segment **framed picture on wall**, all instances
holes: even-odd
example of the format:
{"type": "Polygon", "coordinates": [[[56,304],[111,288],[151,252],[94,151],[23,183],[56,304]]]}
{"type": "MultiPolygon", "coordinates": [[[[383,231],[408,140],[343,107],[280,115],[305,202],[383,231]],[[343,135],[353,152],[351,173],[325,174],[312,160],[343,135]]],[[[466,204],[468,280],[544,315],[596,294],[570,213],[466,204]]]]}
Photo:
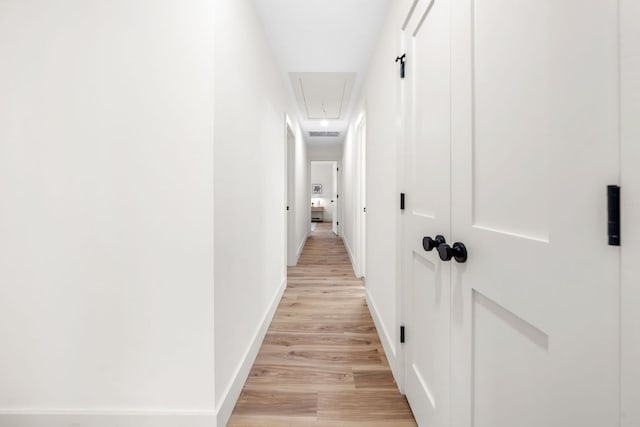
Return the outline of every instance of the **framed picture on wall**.
{"type": "Polygon", "coordinates": [[[322,189],[322,184],[312,184],[312,194],[315,195],[321,195],[323,194],[322,189]]]}

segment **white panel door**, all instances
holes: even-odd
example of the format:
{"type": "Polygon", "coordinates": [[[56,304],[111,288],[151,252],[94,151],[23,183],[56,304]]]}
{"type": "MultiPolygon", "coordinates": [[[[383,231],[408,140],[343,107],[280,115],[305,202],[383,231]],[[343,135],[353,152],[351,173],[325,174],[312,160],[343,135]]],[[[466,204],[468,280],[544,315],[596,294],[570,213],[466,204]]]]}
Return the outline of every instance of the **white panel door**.
{"type": "Polygon", "coordinates": [[[407,284],[406,293],[406,340],[405,393],[420,426],[447,426],[449,417],[449,372],[450,264],[441,262],[434,246],[428,252],[423,245],[423,238],[435,239],[438,234],[448,239],[450,232],[450,98],[449,0],[432,1],[415,2],[403,30],[406,56],[406,76],[403,82],[402,92],[405,101],[406,145],[406,197],[404,217],[405,233],[403,258],[407,284]]]}
{"type": "Polygon", "coordinates": [[[287,205],[286,208],[287,258],[287,266],[295,266],[296,262],[297,248],[295,224],[295,203],[296,205],[295,193],[295,135],[287,122],[286,129],[287,138],[286,143],[286,201],[287,205]]]}
{"type": "Polygon", "coordinates": [[[340,215],[339,213],[340,205],[339,194],[338,194],[340,186],[340,173],[339,169],[338,162],[334,162],[333,165],[334,172],[333,173],[333,185],[331,197],[332,197],[331,201],[333,210],[332,230],[335,235],[339,235],[339,231],[338,228],[340,215]]]}
{"type": "Polygon", "coordinates": [[[621,11],[621,154],[622,162],[621,167],[622,215],[621,292],[621,402],[622,418],[621,427],[640,427],[640,312],[640,264],[638,260],[640,256],[640,210],[640,148],[640,43],[640,3],[636,0],[622,0],[620,3],[621,11]]]}
{"type": "Polygon", "coordinates": [[[358,195],[358,211],[357,213],[359,234],[358,243],[358,277],[365,278],[367,270],[366,265],[366,229],[367,231],[366,222],[366,116],[362,116],[357,125],[358,169],[359,178],[358,195]]]}
{"type": "Polygon", "coordinates": [[[452,425],[468,427],[612,427],[618,425],[618,395],[619,249],[606,244],[606,185],[618,183],[619,166],[618,103],[618,2],[589,0],[460,0],[452,3],[452,239],[466,244],[469,258],[465,264],[452,261],[452,425]]]}

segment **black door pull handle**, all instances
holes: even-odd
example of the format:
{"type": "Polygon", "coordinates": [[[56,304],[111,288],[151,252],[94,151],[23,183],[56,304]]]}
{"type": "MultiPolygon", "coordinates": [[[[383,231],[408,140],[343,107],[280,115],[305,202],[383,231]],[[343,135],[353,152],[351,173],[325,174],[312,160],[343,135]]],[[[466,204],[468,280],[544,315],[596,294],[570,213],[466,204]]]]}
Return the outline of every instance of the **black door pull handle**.
{"type": "Polygon", "coordinates": [[[455,242],[452,247],[445,243],[438,246],[437,248],[439,256],[442,261],[449,261],[453,258],[459,263],[464,263],[467,261],[468,255],[466,248],[464,244],[460,242],[455,242]]]}
{"type": "Polygon", "coordinates": [[[425,251],[430,251],[438,247],[438,246],[446,243],[444,236],[440,235],[436,235],[435,239],[434,239],[429,236],[423,238],[422,244],[425,251]]]}

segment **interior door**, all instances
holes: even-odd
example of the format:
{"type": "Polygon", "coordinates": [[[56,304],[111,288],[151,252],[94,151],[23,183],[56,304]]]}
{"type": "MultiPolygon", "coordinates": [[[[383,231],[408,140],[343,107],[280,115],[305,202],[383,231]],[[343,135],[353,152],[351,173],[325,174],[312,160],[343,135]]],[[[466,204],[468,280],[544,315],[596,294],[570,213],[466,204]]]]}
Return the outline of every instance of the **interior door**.
{"type": "Polygon", "coordinates": [[[335,235],[338,235],[339,213],[339,199],[338,195],[339,181],[339,167],[337,166],[338,162],[333,162],[333,174],[331,199],[332,207],[332,230],[335,235]]]}
{"type": "Polygon", "coordinates": [[[295,135],[287,123],[286,130],[287,134],[286,173],[286,189],[287,241],[287,266],[295,266],[297,260],[296,259],[297,246],[295,236],[295,149],[295,135]]]}
{"type": "Polygon", "coordinates": [[[640,28],[640,3],[636,0],[622,0],[620,4],[621,30],[621,156],[621,184],[622,198],[621,202],[622,220],[621,229],[623,233],[621,251],[621,389],[621,404],[622,418],[621,427],[640,427],[640,362],[640,300],[640,265],[638,261],[640,254],[640,181],[640,170],[637,166],[640,162],[640,105],[640,28]]]}
{"type": "Polygon", "coordinates": [[[419,426],[448,426],[449,412],[449,377],[450,355],[449,351],[450,295],[450,264],[439,261],[434,241],[439,234],[448,239],[450,235],[450,91],[449,0],[427,1],[420,0],[409,4],[403,29],[406,58],[404,86],[401,90],[405,101],[404,112],[406,127],[406,196],[404,218],[405,231],[403,260],[407,287],[405,292],[406,304],[406,331],[405,392],[419,426]]]}
{"type": "Polygon", "coordinates": [[[357,126],[358,143],[359,187],[358,191],[359,199],[358,214],[359,222],[358,226],[359,230],[359,247],[358,251],[359,265],[359,277],[365,278],[366,274],[366,193],[366,116],[363,116],[357,126]]]}
{"type": "Polygon", "coordinates": [[[606,244],[606,184],[617,184],[619,172],[618,97],[618,18],[617,1],[557,1],[469,0],[453,2],[452,35],[452,239],[466,244],[469,259],[465,264],[452,260],[452,407],[453,426],[471,427],[608,427],[618,425],[619,375],[618,333],[619,311],[619,250],[606,244]]]}

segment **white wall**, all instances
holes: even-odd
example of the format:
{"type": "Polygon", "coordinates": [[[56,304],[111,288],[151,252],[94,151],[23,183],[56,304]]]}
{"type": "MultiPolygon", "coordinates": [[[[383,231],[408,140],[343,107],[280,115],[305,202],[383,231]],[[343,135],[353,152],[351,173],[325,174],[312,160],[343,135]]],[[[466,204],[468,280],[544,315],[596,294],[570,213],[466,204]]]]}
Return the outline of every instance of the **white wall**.
{"type": "Polygon", "coordinates": [[[216,67],[215,190],[215,254],[216,304],[215,308],[216,392],[219,424],[224,424],[232,410],[286,284],[285,181],[286,136],[285,115],[288,110],[288,99],[283,81],[278,71],[252,0],[216,0],[216,67]]]}
{"type": "Polygon", "coordinates": [[[213,425],[214,420],[213,183],[213,14],[211,1],[130,0],[3,0],[0,4],[0,240],[0,426],[124,426],[213,425]]]}
{"type": "Polygon", "coordinates": [[[399,202],[401,187],[399,160],[401,139],[398,133],[398,108],[399,66],[390,59],[398,55],[398,31],[401,25],[400,10],[405,2],[392,2],[368,71],[361,96],[346,138],[343,157],[345,211],[343,215],[345,242],[355,253],[356,262],[361,256],[357,254],[358,242],[358,208],[351,205],[357,201],[359,176],[357,131],[355,122],[360,114],[366,114],[366,266],[366,287],[369,306],[396,380],[400,383],[400,358],[397,345],[400,321],[399,268],[398,254],[401,232],[399,202]]]}
{"type": "MultiPolygon", "coordinates": [[[[335,176],[336,162],[330,161],[311,161],[311,184],[321,184],[323,191],[323,195],[315,195],[311,194],[311,199],[318,207],[318,204],[324,208],[324,222],[333,222],[334,212],[336,188],[335,176]]],[[[307,197],[307,210],[310,210],[310,202],[307,197]]],[[[309,187],[311,190],[311,185],[309,187]]]]}
{"type": "Polygon", "coordinates": [[[344,148],[343,143],[328,143],[324,144],[320,143],[314,143],[312,144],[307,144],[308,148],[308,154],[309,160],[325,161],[332,160],[338,161],[342,159],[343,152],[344,148]]]}

